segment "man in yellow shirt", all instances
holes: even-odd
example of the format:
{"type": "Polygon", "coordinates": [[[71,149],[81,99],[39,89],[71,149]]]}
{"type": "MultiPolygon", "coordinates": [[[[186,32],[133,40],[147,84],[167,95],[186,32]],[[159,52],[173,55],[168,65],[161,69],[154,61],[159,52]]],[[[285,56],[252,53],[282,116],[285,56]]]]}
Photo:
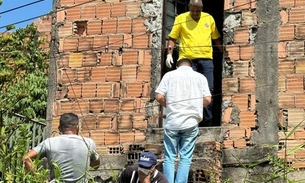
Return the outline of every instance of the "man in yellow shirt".
{"type": "MultiPolygon", "coordinates": [[[[176,17],[174,23],[173,27],[169,35],[168,48],[167,53],[166,66],[170,68],[172,67],[173,61],[172,53],[177,39],[179,42],[179,56],[178,61],[182,59],[188,59],[192,60],[192,69],[204,75],[207,79],[209,87],[211,94],[213,94],[214,84],[214,77],[213,73],[214,69],[213,60],[213,55],[212,40],[221,52],[223,52],[222,42],[220,38],[221,37],[216,27],[215,22],[212,16],[207,13],[202,12],[203,7],[202,0],[190,0],[189,5],[189,12],[183,13],[176,17]]],[[[204,119],[205,123],[211,123],[212,117],[212,103],[204,108],[204,119]]]]}

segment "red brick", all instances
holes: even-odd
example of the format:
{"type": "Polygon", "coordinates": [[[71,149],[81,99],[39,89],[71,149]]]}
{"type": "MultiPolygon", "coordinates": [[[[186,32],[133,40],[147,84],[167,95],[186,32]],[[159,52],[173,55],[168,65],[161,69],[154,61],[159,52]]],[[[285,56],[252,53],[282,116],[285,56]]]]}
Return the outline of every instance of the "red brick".
{"type": "Polygon", "coordinates": [[[245,136],[245,129],[241,128],[232,128],[234,129],[230,129],[229,133],[229,137],[232,138],[244,138],[245,136]]]}
{"type": "Polygon", "coordinates": [[[96,17],[96,7],[95,5],[87,4],[86,5],[82,7],[81,18],[82,19],[95,19],[96,17]]]}
{"type": "Polygon", "coordinates": [[[142,98],[143,97],[150,97],[151,87],[151,83],[150,82],[146,83],[148,82],[145,82],[143,88],[142,98]]]}
{"type": "Polygon", "coordinates": [[[228,53],[228,57],[229,57],[231,61],[235,61],[240,59],[240,48],[239,46],[231,45],[233,46],[229,45],[228,45],[226,46],[226,50],[228,53]]]}
{"type": "Polygon", "coordinates": [[[94,41],[93,48],[95,50],[99,50],[103,52],[105,51],[105,46],[108,45],[108,36],[99,36],[95,35],[93,41],[94,41]]]}
{"type": "Polygon", "coordinates": [[[130,97],[138,97],[142,96],[142,87],[143,87],[141,82],[128,82],[122,85],[125,87],[122,87],[122,92],[123,96],[130,97]]]}
{"type": "Polygon", "coordinates": [[[112,94],[114,98],[118,98],[121,97],[120,93],[121,89],[121,85],[120,82],[117,82],[113,84],[112,94]]]}
{"type": "Polygon", "coordinates": [[[121,132],[120,135],[120,143],[134,143],[135,139],[135,133],[133,132],[121,132]]]}
{"type": "Polygon", "coordinates": [[[291,76],[287,76],[287,91],[294,92],[303,92],[304,90],[304,79],[302,74],[302,76],[294,75],[289,75],[291,76]]]}
{"type": "Polygon", "coordinates": [[[132,128],[135,129],[147,129],[148,124],[147,123],[147,118],[146,120],[145,115],[141,114],[137,114],[133,115],[133,121],[132,128]]]}
{"type": "Polygon", "coordinates": [[[81,96],[81,91],[82,85],[80,84],[72,84],[68,86],[68,89],[67,98],[80,98],[81,96]]]}
{"type": "Polygon", "coordinates": [[[257,25],[257,18],[256,14],[249,10],[245,10],[240,13],[242,13],[241,18],[242,16],[242,20],[241,24],[243,27],[257,25]]]}
{"type": "Polygon", "coordinates": [[[295,107],[300,108],[305,108],[305,93],[297,93],[295,96],[295,107]]]}
{"type": "Polygon", "coordinates": [[[121,35],[110,35],[109,38],[109,49],[120,49],[118,48],[122,47],[123,41],[123,36],[121,35]]]}
{"type": "Polygon", "coordinates": [[[85,98],[92,98],[96,97],[96,89],[97,87],[95,83],[83,83],[82,90],[82,97],[85,98]]]}
{"type": "Polygon", "coordinates": [[[105,132],[105,145],[118,145],[119,143],[119,133],[115,132],[105,132]]]}
{"type": "Polygon", "coordinates": [[[70,53],[69,56],[69,67],[75,68],[76,67],[82,67],[83,55],[82,53],[70,53]]]}
{"type": "Polygon", "coordinates": [[[126,3],[126,16],[131,17],[139,17],[141,14],[141,10],[140,3],[142,2],[136,1],[138,2],[134,2],[126,1],[129,3],[126,3]]]}
{"type": "Polygon", "coordinates": [[[296,131],[294,134],[295,139],[299,139],[304,140],[305,138],[305,131],[296,131]]]}
{"type": "Polygon", "coordinates": [[[62,25],[58,27],[58,36],[60,37],[64,36],[68,36],[72,35],[72,22],[65,22],[64,24],[60,24],[62,25]]]}
{"type": "Polygon", "coordinates": [[[141,18],[135,18],[137,19],[133,19],[132,24],[132,32],[135,33],[145,33],[146,31],[146,26],[144,24],[145,19],[141,18]]]}
{"type": "Polygon", "coordinates": [[[110,34],[116,34],[117,32],[117,19],[106,19],[108,20],[103,20],[102,23],[102,33],[105,34],[109,33],[110,34]]]}
{"type": "Polygon", "coordinates": [[[75,0],[75,4],[84,4],[88,3],[88,0],[75,0]]]}
{"type": "Polygon", "coordinates": [[[300,149],[294,153],[295,158],[298,159],[305,159],[305,150],[304,149],[300,149]]]}
{"type": "Polygon", "coordinates": [[[304,41],[291,41],[290,43],[289,41],[288,48],[288,56],[293,57],[291,56],[298,57],[303,57],[304,55],[305,50],[304,48],[305,44],[304,46],[304,41]]]}
{"type": "Polygon", "coordinates": [[[249,102],[249,98],[248,95],[244,94],[240,94],[242,95],[236,95],[232,96],[232,98],[233,104],[237,106],[240,110],[241,111],[247,111],[249,106],[248,107],[249,102]]]}
{"type": "Polygon", "coordinates": [[[286,77],[282,75],[279,75],[278,80],[278,89],[279,91],[284,92],[287,90],[286,87],[287,86],[286,83],[286,77]]]}
{"type": "Polygon", "coordinates": [[[294,108],[295,106],[295,98],[294,94],[286,93],[279,93],[279,100],[278,98],[279,107],[283,109],[288,108],[294,108]]]}
{"type": "Polygon", "coordinates": [[[132,37],[134,37],[130,34],[124,34],[123,37],[123,42],[124,48],[131,48],[133,46],[133,42],[132,37]]]}
{"type": "Polygon", "coordinates": [[[250,94],[255,92],[255,80],[252,78],[241,78],[240,81],[240,93],[246,93],[250,94]]]}
{"type": "Polygon", "coordinates": [[[112,97],[112,84],[111,82],[107,82],[105,83],[101,83],[97,84],[97,97],[112,97]]]}
{"type": "Polygon", "coordinates": [[[83,56],[83,67],[95,67],[97,64],[98,59],[97,58],[97,54],[95,53],[85,53],[83,56]]]}
{"type": "Polygon", "coordinates": [[[104,109],[103,105],[104,103],[102,99],[90,99],[89,102],[89,112],[92,113],[101,113],[104,109]]]}
{"type": "Polygon", "coordinates": [[[69,5],[73,5],[74,4],[74,0],[60,0],[59,2],[61,6],[69,5]]]}
{"type": "Polygon", "coordinates": [[[137,66],[123,66],[122,69],[122,81],[135,81],[136,79],[137,70],[137,66]]]}
{"type": "Polygon", "coordinates": [[[250,111],[254,111],[256,107],[256,96],[253,94],[251,94],[250,97],[250,111]]]}
{"type": "Polygon", "coordinates": [[[117,113],[119,108],[119,100],[117,99],[106,99],[104,102],[104,109],[105,113],[117,113]]]}
{"type": "Polygon", "coordinates": [[[237,139],[236,141],[235,139],[233,143],[235,148],[242,148],[247,146],[247,143],[245,139],[237,139]]]}
{"type": "Polygon", "coordinates": [[[89,100],[85,99],[77,99],[76,102],[75,106],[74,113],[78,115],[88,114],[89,112],[89,100]]]}
{"type": "Polygon", "coordinates": [[[135,131],[135,143],[140,143],[145,141],[146,140],[146,136],[144,132],[139,131],[135,131]]]}
{"type": "Polygon", "coordinates": [[[147,34],[142,34],[138,35],[134,35],[133,38],[133,46],[134,48],[138,48],[142,49],[149,48],[149,35],[147,34]]]}
{"type": "Polygon", "coordinates": [[[241,28],[243,29],[238,29],[234,30],[234,43],[240,44],[243,43],[249,43],[249,40],[250,36],[249,38],[250,32],[249,34],[249,29],[247,29],[241,28]]]}
{"type": "MultiPolygon", "coordinates": [[[[103,23],[99,20],[91,20],[93,21],[88,21],[87,26],[87,33],[88,35],[98,35],[102,33],[102,28],[101,30],[102,24],[103,23]]],[[[97,40],[96,36],[94,37],[94,48],[96,43],[95,42],[97,40]]],[[[104,35],[103,37],[105,37],[104,35]]],[[[99,46],[101,46],[100,44],[99,46]]]]}
{"type": "Polygon", "coordinates": [[[89,115],[91,114],[84,116],[81,121],[81,126],[82,130],[96,130],[97,124],[97,119],[95,115],[89,115]]]}
{"type": "Polygon", "coordinates": [[[250,128],[248,127],[252,128],[256,127],[256,116],[254,112],[247,111],[244,111],[240,112],[240,121],[239,126],[243,128],[250,128]]]}
{"type": "Polygon", "coordinates": [[[131,33],[132,21],[131,19],[120,19],[119,18],[118,23],[117,33],[131,33]]]}
{"type": "Polygon", "coordinates": [[[139,51],[138,64],[141,65],[151,65],[152,61],[152,55],[150,50],[141,50],[139,51]]]}
{"type": "Polygon", "coordinates": [[[296,25],[296,31],[295,29],[296,39],[299,39],[304,40],[305,38],[305,25],[303,24],[298,24],[300,25],[296,25]]]}
{"type": "Polygon", "coordinates": [[[232,148],[233,148],[233,140],[224,140],[223,144],[225,149],[232,148]]]}
{"type": "Polygon", "coordinates": [[[68,20],[72,20],[74,21],[80,19],[80,14],[81,10],[79,6],[75,6],[77,7],[72,7],[68,9],[66,9],[66,19],[68,20]]]}
{"type": "Polygon", "coordinates": [[[125,53],[123,49],[123,52],[117,51],[112,52],[113,57],[112,61],[112,65],[117,66],[122,66],[123,64],[123,60],[122,56],[123,57],[122,55],[125,53]]]}
{"type": "Polygon", "coordinates": [[[239,86],[238,81],[238,79],[236,78],[223,78],[222,81],[222,93],[228,94],[231,93],[237,93],[238,91],[239,86]]]}
{"type": "Polygon", "coordinates": [[[98,4],[96,7],[96,16],[97,18],[102,19],[109,18],[110,16],[111,9],[111,5],[107,3],[108,4],[98,4]]]}
{"type": "Polygon", "coordinates": [[[112,129],[113,123],[117,123],[117,121],[116,117],[104,115],[100,116],[98,116],[97,123],[97,128],[100,130],[108,130],[113,129],[113,127],[112,129]]]}
{"type": "Polygon", "coordinates": [[[93,46],[93,37],[80,37],[79,40],[78,51],[85,51],[92,50],[93,46]]]}
{"type": "Polygon", "coordinates": [[[91,73],[91,81],[94,82],[100,83],[105,82],[106,72],[106,67],[93,67],[91,73]]]}
{"type": "Polygon", "coordinates": [[[224,0],[224,11],[230,11],[233,7],[234,6],[232,1],[230,0],[224,0]]]}
{"type": "Polygon", "coordinates": [[[279,60],[279,64],[278,68],[279,66],[278,70],[279,74],[287,75],[288,74],[292,74],[296,73],[294,71],[294,60],[279,60]]]}
{"type": "Polygon", "coordinates": [[[120,109],[120,111],[125,112],[134,112],[135,108],[135,100],[133,99],[122,99],[120,109]]]}
{"type": "Polygon", "coordinates": [[[58,115],[61,115],[68,112],[74,112],[74,110],[75,102],[71,100],[62,100],[59,102],[58,115]]]}
{"type": "Polygon", "coordinates": [[[243,54],[240,54],[240,59],[243,60],[249,60],[253,58],[254,50],[254,46],[252,45],[242,45],[244,46],[240,46],[240,52],[243,54]]]}
{"type": "Polygon", "coordinates": [[[287,8],[294,7],[294,0],[279,0],[279,4],[281,8],[287,8]]]}
{"type": "Polygon", "coordinates": [[[139,66],[137,70],[137,81],[150,81],[151,79],[151,66],[139,66]]]}
{"type": "Polygon", "coordinates": [[[101,56],[100,57],[100,61],[101,59],[100,64],[102,66],[111,66],[112,64],[112,62],[113,54],[109,52],[108,53],[102,52],[101,56]]]}
{"type": "Polygon", "coordinates": [[[295,33],[294,30],[295,30],[294,25],[286,25],[284,26],[280,26],[279,33],[279,39],[280,41],[293,40],[294,38],[295,33]]]}
{"type": "Polygon", "coordinates": [[[291,8],[289,15],[289,23],[303,23],[305,18],[305,7],[297,7],[295,8],[291,8]]]}
{"type": "Polygon", "coordinates": [[[122,17],[126,16],[126,4],[124,3],[113,3],[111,9],[111,17],[122,17]]]}
{"type": "Polygon", "coordinates": [[[233,62],[233,77],[245,77],[249,76],[249,61],[235,61],[237,62],[233,62]]]}
{"type": "Polygon", "coordinates": [[[305,74],[305,59],[303,59],[299,58],[301,59],[296,59],[295,67],[296,69],[296,74],[305,74]]]}
{"type": "Polygon", "coordinates": [[[65,38],[64,41],[63,50],[64,52],[77,51],[78,45],[78,38],[74,37],[68,37],[70,38],[65,38]]]}
{"type": "Polygon", "coordinates": [[[94,130],[96,131],[91,131],[90,134],[90,138],[94,141],[97,146],[101,146],[105,145],[105,133],[102,131],[94,130]]]}
{"type": "Polygon", "coordinates": [[[278,57],[281,58],[286,58],[287,56],[287,42],[279,42],[278,45],[278,57]]]}
{"type": "Polygon", "coordinates": [[[305,0],[295,0],[295,5],[296,7],[301,6],[305,6],[305,0]]]}
{"type": "Polygon", "coordinates": [[[132,115],[130,114],[123,114],[125,115],[121,115],[118,120],[118,128],[119,130],[126,129],[132,129],[132,115]]]}
{"type": "Polygon", "coordinates": [[[289,15],[288,14],[288,10],[281,10],[280,13],[282,25],[289,23],[288,22],[289,15]]]}
{"type": "Polygon", "coordinates": [[[90,81],[90,79],[91,69],[89,68],[81,67],[83,68],[78,68],[77,71],[77,81],[80,82],[85,82],[90,81]]]}
{"type": "Polygon", "coordinates": [[[252,0],[235,0],[234,3],[234,9],[241,10],[245,10],[250,9],[250,1],[252,0]]]}
{"type": "Polygon", "coordinates": [[[67,68],[69,69],[62,69],[58,70],[57,78],[57,82],[62,84],[69,83],[76,81],[77,76],[76,71],[77,70],[73,69],[67,68]]]}
{"type": "Polygon", "coordinates": [[[225,109],[223,114],[222,117],[222,122],[225,123],[229,123],[231,120],[231,114],[233,109],[234,108],[230,107],[225,109]]]}
{"type": "Polygon", "coordinates": [[[123,63],[124,65],[133,64],[137,64],[138,60],[138,51],[134,50],[129,50],[131,51],[127,50],[129,51],[124,51],[124,53],[122,55],[123,63]]]}
{"type": "Polygon", "coordinates": [[[107,67],[106,74],[106,81],[120,81],[121,79],[121,68],[119,67],[113,67],[109,66],[111,67],[107,67]]]}

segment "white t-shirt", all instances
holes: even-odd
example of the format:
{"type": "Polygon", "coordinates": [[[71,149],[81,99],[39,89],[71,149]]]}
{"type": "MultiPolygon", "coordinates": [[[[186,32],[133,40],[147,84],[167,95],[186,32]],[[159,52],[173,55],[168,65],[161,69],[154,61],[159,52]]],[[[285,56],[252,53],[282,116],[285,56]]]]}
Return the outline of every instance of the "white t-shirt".
{"type": "Polygon", "coordinates": [[[96,146],[93,140],[91,139],[79,136],[79,135],[70,134],[68,135],[62,135],[46,139],[32,150],[36,151],[39,155],[39,157],[46,157],[50,168],[50,180],[54,179],[54,168],[52,164],[54,161],[60,168],[61,173],[59,182],[72,183],[83,183],[88,181],[85,176],[88,170],[91,161],[96,161],[99,157],[96,151],[96,146]]]}
{"type": "Polygon", "coordinates": [[[211,96],[208,86],[207,79],[201,74],[195,71],[189,66],[181,66],[173,71],[167,72],[163,77],[158,87],[155,92],[165,96],[167,108],[165,109],[166,117],[164,124],[164,128],[171,130],[178,130],[187,129],[199,124],[203,118],[203,98],[206,97],[211,96]]]}

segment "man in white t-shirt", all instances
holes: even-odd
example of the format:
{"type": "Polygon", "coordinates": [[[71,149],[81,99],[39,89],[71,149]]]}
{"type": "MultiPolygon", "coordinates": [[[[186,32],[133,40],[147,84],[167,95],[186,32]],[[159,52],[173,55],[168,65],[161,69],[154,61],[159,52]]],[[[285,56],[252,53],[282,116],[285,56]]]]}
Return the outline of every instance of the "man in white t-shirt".
{"type": "Polygon", "coordinates": [[[87,174],[90,166],[96,169],[100,166],[100,159],[98,154],[96,151],[96,145],[92,139],[84,137],[78,135],[79,129],[79,120],[78,116],[72,113],[64,113],[60,118],[59,130],[61,135],[52,138],[48,138],[28,152],[22,159],[24,163],[27,170],[35,170],[35,166],[32,162],[33,159],[46,157],[50,168],[50,183],[56,182],[75,183],[87,183],[88,179],[87,174]],[[56,171],[59,171],[60,173],[59,177],[54,176],[56,171]],[[55,167],[59,167],[59,170],[56,170],[55,171],[55,167]]]}
{"type": "Polygon", "coordinates": [[[187,59],[182,59],[177,62],[177,69],[169,72],[164,75],[156,91],[156,100],[165,108],[166,118],[164,124],[164,153],[163,173],[170,183],[185,183],[188,179],[188,173],[189,171],[196,140],[199,132],[198,123],[202,121],[203,117],[203,108],[211,103],[211,94],[208,85],[207,79],[201,74],[192,69],[192,62],[187,59]],[[178,154],[180,155],[180,160],[176,176],[175,175],[175,160],[178,154]]]}

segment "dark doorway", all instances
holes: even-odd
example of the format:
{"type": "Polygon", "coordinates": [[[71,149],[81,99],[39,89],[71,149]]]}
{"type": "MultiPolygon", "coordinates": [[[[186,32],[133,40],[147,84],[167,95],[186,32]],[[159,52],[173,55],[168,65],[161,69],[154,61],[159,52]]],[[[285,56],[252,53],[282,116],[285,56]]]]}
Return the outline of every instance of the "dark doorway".
{"type": "MultiPolygon", "coordinates": [[[[162,76],[167,72],[176,68],[174,66],[170,69],[166,67],[165,62],[166,57],[167,53],[166,47],[169,33],[171,29],[174,22],[175,17],[180,14],[188,11],[188,6],[189,0],[166,0],[164,6],[164,11],[163,9],[164,14],[163,19],[163,30],[162,47],[165,49],[162,49],[162,76]]],[[[213,106],[213,119],[212,126],[220,126],[222,113],[221,111],[222,99],[222,64],[223,56],[218,49],[214,47],[213,57],[214,67],[214,83],[213,106]]],[[[224,0],[213,0],[215,1],[207,0],[203,0],[203,11],[208,13],[213,16],[218,30],[222,37],[224,7],[224,0]]],[[[174,49],[173,56],[175,62],[178,57],[178,50],[174,49]]],[[[204,123],[199,123],[200,127],[204,126],[204,123]]]]}

